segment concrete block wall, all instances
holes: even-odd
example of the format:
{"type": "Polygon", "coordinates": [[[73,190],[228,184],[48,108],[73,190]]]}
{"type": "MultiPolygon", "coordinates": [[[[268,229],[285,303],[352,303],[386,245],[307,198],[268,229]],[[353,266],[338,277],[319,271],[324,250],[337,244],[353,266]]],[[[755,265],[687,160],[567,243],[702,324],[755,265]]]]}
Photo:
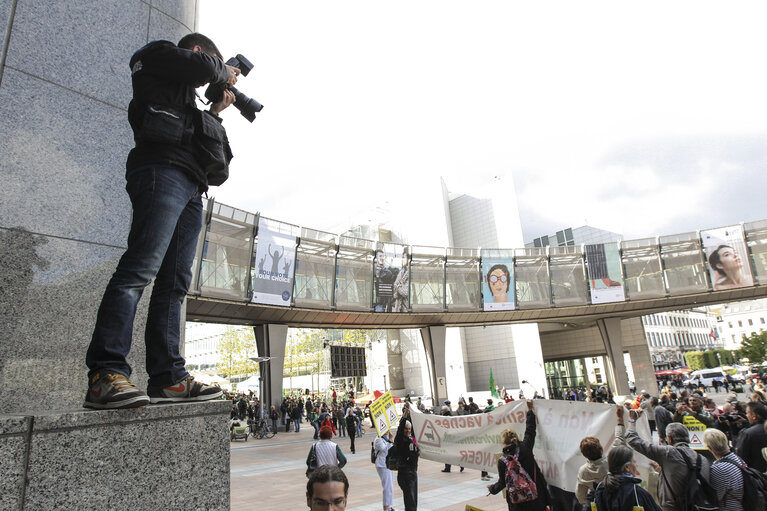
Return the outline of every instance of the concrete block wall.
{"type": "MultiPolygon", "coordinates": [[[[195,29],[198,2],[190,0],[79,0],[0,0],[0,109],[0,179],[3,183],[3,198],[0,202],[0,325],[0,413],[29,413],[44,410],[80,407],[86,388],[85,356],[100,299],[125,245],[131,216],[130,203],[124,189],[125,159],[133,143],[126,110],[131,96],[129,61],[132,53],[152,39],[176,40],[195,29]]],[[[139,306],[130,361],[134,368],[134,382],[145,386],[143,331],[147,298],[139,306]]]]}

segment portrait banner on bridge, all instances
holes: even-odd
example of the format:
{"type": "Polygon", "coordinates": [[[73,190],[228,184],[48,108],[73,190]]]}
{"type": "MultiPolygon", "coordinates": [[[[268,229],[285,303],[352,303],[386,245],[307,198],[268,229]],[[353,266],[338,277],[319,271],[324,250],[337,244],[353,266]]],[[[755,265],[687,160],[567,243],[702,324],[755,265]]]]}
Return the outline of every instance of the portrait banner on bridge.
{"type": "Polygon", "coordinates": [[[409,293],[410,281],[409,255],[405,246],[378,242],[376,248],[374,262],[374,312],[409,312],[410,304],[409,293]]]}
{"type": "Polygon", "coordinates": [[[256,266],[253,281],[253,292],[251,300],[254,303],[283,306],[291,306],[296,250],[296,236],[288,235],[267,228],[266,220],[262,218],[259,222],[258,235],[256,250],[256,266]]]}
{"type": "MultiPolygon", "coordinates": [[[[506,429],[512,429],[523,441],[526,423],[527,405],[524,400],[510,402],[498,407],[493,412],[459,416],[442,416],[420,413],[411,409],[410,419],[423,458],[431,460],[489,472],[497,472],[497,462],[503,447],[501,433],[506,429]]],[[[615,437],[615,405],[595,403],[548,400],[534,400],[534,408],[537,419],[534,455],[548,483],[568,491],[575,491],[578,471],[584,460],[579,448],[581,439],[586,436],[596,436],[607,451],[615,437]]],[[[650,438],[649,422],[643,414],[637,422],[637,433],[646,440],[650,438]]],[[[649,466],[647,459],[637,453],[636,457],[641,471],[645,476],[649,466]]]]}
{"type": "Polygon", "coordinates": [[[701,231],[701,240],[708,264],[710,276],[714,291],[751,286],[755,283],[750,268],[748,252],[746,245],[742,225],[701,231]]]}
{"type": "Polygon", "coordinates": [[[621,261],[617,243],[607,243],[605,244],[594,244],[585,246],[586,262],[587,262],[591,295],[591,302],[595,304],[625,301],[625,293],[621,267],[621,261]]]}
{"type": "Polygon", "coordinates": [[[481,254],[482,261],[481,270],[483,278],[482,290],[483,298],[483,310],[487,311],[500,310],[513,310],[515,299],[515,287],[512,270],[514,266],[511,251],[482,249],[481,254]]]}

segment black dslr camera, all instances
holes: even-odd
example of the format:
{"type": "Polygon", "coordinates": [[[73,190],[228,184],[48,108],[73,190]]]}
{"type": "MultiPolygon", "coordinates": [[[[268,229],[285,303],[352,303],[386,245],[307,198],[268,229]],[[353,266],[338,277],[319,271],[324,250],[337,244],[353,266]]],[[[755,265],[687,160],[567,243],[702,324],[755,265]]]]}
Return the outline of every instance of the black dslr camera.
{"type": "MultiPolygon", "coordinates": [[[[247,120],[253,122],[256,116],[255,114],[263,109],[263,105],[253,99],[248,97],[237,89],[225,83],[210,84],[205,92],[205,97],[210,101],[214,103],[221,100],[226,89],[231,90],[235,95],[235,100],[234,105],[247,120]]],[[[240,69],[242,76],[247,76],[254,66],[250,61],[240,53],[226,61],[227,65],[240,69]]]]}

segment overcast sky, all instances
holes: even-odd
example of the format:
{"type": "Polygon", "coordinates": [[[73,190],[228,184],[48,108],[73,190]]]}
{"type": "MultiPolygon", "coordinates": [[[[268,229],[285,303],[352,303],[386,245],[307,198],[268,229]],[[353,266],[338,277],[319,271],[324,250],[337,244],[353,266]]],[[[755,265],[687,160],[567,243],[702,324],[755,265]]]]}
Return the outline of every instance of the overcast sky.
{"type": "Polygon", "coordinates": [[[266,105],[252,126],[233,109],[223,113],[235,156],[229,181],[211,192],[220,202],[295,224],[337,233],[354,224],[389,217],[391,227],[403,231],[411,244],[444,246],[447,242],[441,198],[440,176],[451,191],[460,192],[500,175],[514,178],[525,240],[584,224],[619,232],[627,239],[684,232],[766,218],[763,195],[767,187],[767,32],[764,28],[767,6],[764,2],[466,1],[200,1],[199,30],[215,40],[226,57],[241,52],[256,65],[252,73],[238,82],[239,89],[266,105]]]}

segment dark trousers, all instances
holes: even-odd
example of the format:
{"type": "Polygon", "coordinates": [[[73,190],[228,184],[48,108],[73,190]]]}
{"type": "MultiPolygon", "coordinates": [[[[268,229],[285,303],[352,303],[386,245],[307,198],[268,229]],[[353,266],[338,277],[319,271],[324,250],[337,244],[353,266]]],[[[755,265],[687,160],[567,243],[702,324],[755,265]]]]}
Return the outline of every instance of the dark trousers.
{"type": "Polygon", "coordinates": [[[133,209],[128,245],[106,289],[98,311],[92,339],[86,357],[89,378],[95,374],[116,373],[129,377],[132,371],[127,361],[131,346],[134,320],[138,303],[146,286],[155,280],[149,304],[145,332],[146,368],[149,375],[148,388],[158,389],[178,383],[189,375],[179,349],[181,309],[192,278],[192,267],[198,237],[202,223],[202,206],[199,186],[181,169],[165,165],[148,165],[131,170],[128,174],[126,187],[133,209]]]}
{"type": "Polygon", "coordinates": [[[356,426],[353,424],[349,426],[347,426],[347,430],[350,440],[350,449],[352,453],[355,453],[355,444],[356,430],[356,426]]]}
{"type": "Polygon", "coordinates": [[[403,498],[405,507],[405,511],[417,511],[417,496],[418,492],[417,485],[417,474],[415,470],[408,468],[399,468],[397,475],[397,482],[403,494],[403,498]]]}

